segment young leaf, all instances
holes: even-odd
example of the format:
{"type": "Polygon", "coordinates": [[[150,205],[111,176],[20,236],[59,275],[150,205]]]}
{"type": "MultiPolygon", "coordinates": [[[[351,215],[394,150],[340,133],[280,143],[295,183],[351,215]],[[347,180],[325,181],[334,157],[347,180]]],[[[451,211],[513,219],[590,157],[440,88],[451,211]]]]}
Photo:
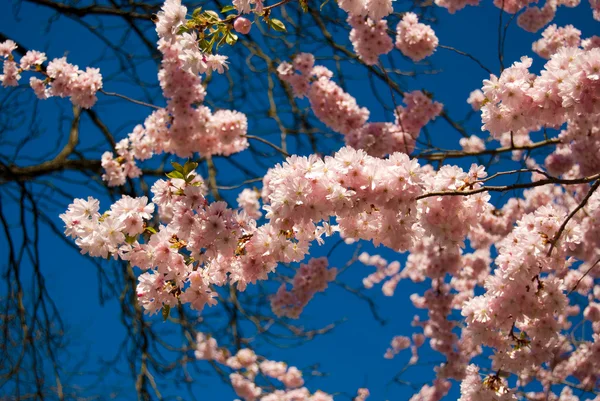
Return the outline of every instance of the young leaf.
{"type": "Polygon", "coordinates": [[[175,170],[175,171],[182,172],[183,174],[184,169],[182,165],[176,162],[171,162],[171,164],[175,170]]]}
{"type": "Polygon", "coordinates": [[[165,175],[169,178],[173,178],[184,179],[184,177],[182,173],[178,171],[173,171],[165,175]]]}
{"type": "Polygon", "coordinates": [[[285,32],[287,31],[285,26],[282,21],[274,18],[269,20],[269,26],[275,30],[279,32],[285,32]]]}
{"type": "Polygon", "coordinates": [[[188,160],[183,167],[183,172],[184,176],[188,176],[190,172],[194,171],[198,166],[198,163],[188,160]]]}
{"type": "Polygon", "coordinates": [[[220,19],[218,15],[215,11],[210,10],[203,12],[204,17],[210,22],[215,23],[220,21],[220,19]]]}
{"type": "Polygon", "coordinates": [[[227,6],[226,6],[221,9],[221,13],[223,13],[223,14],[236,9],[235,8],[233,5],[229,5],[227,6]]]}
{"type": "Polygon", "coordinates": [[[238,38],[238,36],[230,31],[227,34],[226,39],[226,43],[230,45],[234,45],[236,42],[238,38]]]}

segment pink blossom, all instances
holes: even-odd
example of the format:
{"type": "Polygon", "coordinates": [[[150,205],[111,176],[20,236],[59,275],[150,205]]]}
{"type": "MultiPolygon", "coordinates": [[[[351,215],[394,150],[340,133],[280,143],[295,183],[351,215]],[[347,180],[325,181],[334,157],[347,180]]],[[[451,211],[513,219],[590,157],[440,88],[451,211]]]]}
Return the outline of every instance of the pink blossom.
{"type": "Polygon", "coordinates": [[[9,57],[13,51],[17,49],[17,47],[18,47],[14,41],[10,40],[7,40],[3,42],[0,42],[0,56],[1,56],[6,59],[6,58],[10,58],[9,57]]]}
{"type": "Polygon", "coordinates": [[[473,135],[467,138],[460,138],[459,142],[462,148],[465,152],[474,153],[480,152],[485,150],[485,144],[483,140],[477,136],[473,135]]]}
{"type": "Polygon", "coordinates": [[[548,59],[562,47],[578,47],[581,41],[580,39],[581,31],[575,28],[571,24],[564,27],[558,27],[554,24],[546,28],[542,34],[542,38],[532,44],[532,48],[535,53],[544,58],[548,59]]]}
{"type": "Polygon", "coordinates": [[[39,66],[43,64],[47,59],[45,53],[36,51],[34,50],[30,50],[21,58],[20,63],[20,67],[24,70],[28,70],[32,67],[39,66]]]}
{"type": "Polygon", "coordinates": [[[279,316],[284,316],[297,319],[304,308],[312,298],[315,293],[324,291],[327,287],[329,282],[334,280],[337,273],[337,269],[327,269],[327,258],[319,258],[317,259],[312,259],[306,264],[301,265],[293,279],[293,287],[289,292],[284,284],[281,286],[275,296],[271,297],[271,306],[275,314],[279,316]]]}
{"type": "Polygon", "coordinates": [[[383,20],[376,21],[360,16],[351,16],[348,17],[348,22],[353,28],[350,33],[350,39],[353,45],[354,50],[367,65],[372,65],[377,63],[380,55],[389,53],[393,48],[393,43],[391,38],[387,33],[387,21],[383,20]]]}
{"type": "Polygon", "coordinates": [[[408,11],[403,17],[397,27],[396,47],[406,56],[417,62],[433,54],[438,45],[438,40],[432,28],[425,24],[419,23],[418,18],[414,13],[408,11]]]}

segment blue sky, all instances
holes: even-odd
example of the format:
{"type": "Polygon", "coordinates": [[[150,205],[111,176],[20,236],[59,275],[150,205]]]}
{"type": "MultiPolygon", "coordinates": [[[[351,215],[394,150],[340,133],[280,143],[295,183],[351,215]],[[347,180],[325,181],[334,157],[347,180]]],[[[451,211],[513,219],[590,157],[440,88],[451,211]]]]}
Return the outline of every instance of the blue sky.
{"type": "MultiPolygon", "coordinates": [[[[378,313],[388,322],[383,326],[374,319],[366,302],[334,285],[324,294],[318,294],[305,310],[300,321],[308,327],[322,327],[334,321],[342,321],[335,330],[300,347],[277,349],[261,342],[259,352],[270,358],[284,360],[293,366],[306,367],[318,362],[318,370],[328,375],[310,379],[308,388],[354,395],[357,387],[370,387],[373,400],[409,400],[413,389],[388,384],[390,380],[404,365],[410,356],[406,351],[390,361],[382,357],[393,335],[410,335],[412,315],[423,313],[413,307],[408,297],[414,292],[423,292],[427,287],[402,281],[393,297],[384,297],[378,286],[368,292],[378,306],[378,313]]],[[[49,292],[61,312],[67,326],[73,354],[64,363],[65,374],[81,358],[87,370],[97,369],[101,360],[114,357],[125,332],[119,318],[119,304],[113,297],[103,304],[99,303],[99,275],[96,267],[69,247],[49,229],[41,232],[40,249],[49,292]]],[[[155,64],[132,57],[147,90],[122,83],[124,76],[115,74],[120,65],[113,59],[101,60],[112,53],[105,51],[106,45],[81,24],[64,17],[50,24],[53,13],[44,8],[25,3],[0,14],[0,31],[31,49],[44,50],[52,58],[67,54],[68,60],[81,66],[99,66],[106,78],[104,89],[160,104],[162,100],[157,96],[155,64]]],[[[450,16],[445,9],[436,9],[434,28],[441,43],[472,54],[493,71],[499,72],[497,45],[499,10],[486,1],[482,7],[469,7],[450,16]]],[[[471,90],[479,88],[488,74],[470,59],[445,49],[440,49],[428,60],[440,73],[403,79],[400,83],[407,90],[426,89],[445,105],[445,110],[457,121],[468,115],[470,106],[465,102],[471,90]]],[[[53,99],[35,105],[36,120],[43,129],[38,139],[29,143],[18,162],[26,164],[27,158],[43,154],[59,145],[70,123],[70,106],[67,100],[53,99]],[[67,118],[59,123],[61,114],[67,118]]],[[[149,114],[148,108],[100,95],[100,101],[95,109],[120,140],[149,114]]],[[[371,121],[390,120],[375,98],[374,91],[389,105],[393,105],[388,89],[380,83],[365,85],[364,69],[349,64],[345,75],[347,89],[361,105],[371,108],[371,121]]],[[[514,20],[508,32],[504,54],[506,67],[526,54],[534,58],[534,69],[539,69],[544,62],[531,52],[531,43],[540,37],[540,32],[533,34],[520,30],[514,20]]],[[[555,22],[560,26],[574,22],[584,38],[598,33],[598,23],[593,20],[586,0],[576,9],[559,8],[555,22]]],[[[232,400],[233,392],[214,378],[194,374],[193,393],[201,400],[232,400]]],[[[125,387],[116,399],[131,399],[133,386],[126,363],[122,359],[117,370],[110,373],[99,388],[125,387]]],[[[439,118],[428,128],[436,145],[456,150],[460,136],[439,118]]],[[[100,155],[107,147],[96,147],[101,140],[98,130],[84,117],[81,132],[81,147],[93,149],[90,154],[100,155]]],[[[340,277],[351,286],[359,288],[363,277],[372,272],[371,268],[356,264],[340,277]]],[[[98,193],[94,184],[83,179],[80,184],[57,183],[78,198],[98,193]]],[[[217,160],[220,184],[227,185],[241,178],[226,161],[217,160]]],[[[431,365],[410,370],[404,378],[417,384],[431,380],[431,365]]],[[[348,246],[340,246],[332,254],[330,265],[340,267],[345,264],[354,249],[348,246]]],[[[270,132],[269,139],[277,143],[279,134],[274,123],[265,121],[263,126],[250,126],[249,134],[270,132]]],[[[465,123],[469,133],[481,135],[479,119],[476,115],[465,123]]],[[[265,173],[248,155],[238,155],[235,160],[254,166],[258,177],[265,173]]],[[[103,22],[105,28],[117,32],[120,22],[110,18],[103,18],[89,23],[103,22]]],[[[222,85],[216,80],[207,97],[225,104],[219,96],[222,85]]],[[[143,46],[135,41],[117,45],[142,55],[143,46]]],[[[321,247],[313,246],[313,256],[326,255],[336,239],[321,247]]],[[[386,259],[404,261],[405,257],[383,249],[377,249],[386,259]]],[[[395,52],[393,57],[402,68],[409,70],[414,67],[395,52]]],[[[233,100],[233,105],[242,112],[252,110],[253,105],[233,100]]],[[[166,334],[165,339],[175,345],[181,345],[183,340],[174,334],[166,334]]],[[[424,352],[423,361],[441,361],[440,355],[424,352]]],[[[339,141],[324,139],[323,144],[331,150],[339,146],[339,141]]],[[[173,382],[164,393],[177,395],[179,383],[173,382]]],[[[226,200],[234,203],[237,191],[222,192],[226,200]]],[[[94,380],[92,376],[72,379],[82,385],[94,380]]],[[[321,49],[316,56],[326,59],[331,56],[329,49],[321,49]]],[[[28,125],[13,131],[16,138],[27,133],[28,125]]],[[[62,227],[57,215],[65,210],[55,206],[54,222],[62,227]]],[[[510,166],[512,162],[503,162],[493,167],[494,171],[510,166]]],[[[397,1],[394,10],[402,12],[407,4],[397,1]]],[[[228,49],[224,52],[232,57],[232,65],[240,60],[228,49]]],[[[18,209],[9,203],[2,206],[6,212],[18,209]]],[[[336,5],[332,2],[322,9],[327,14],[336,5]]],[[[266,102],[261,93],[255,93],[257,103],[266,102]]],[[[105,263],[103,268],[108,275],[115,271],[105,263]]],[[[108,198],[102,197],[102,209],[108,208],[108,198]]],[[[5,260],[6,249],[0,248],[0,260],[5,260]]],[[[364,250],[375,252],[372,246],[364,244],[364,250]]],[[[338,35],[337,40],[346,43],[348,38],[338,35]]],[[[196,362],[201,369],[207,369],[203,362],[196,362]]],[[[257,148],[267,150],[263,145],[253,143],[257,148]]],[[[282,160],[274,156],[271,164],[282,160]]],[[[456,394],[456,384],[449,399],[456,394]]],[[[505,14],[504,22],[511,17],[505,14]]]]}

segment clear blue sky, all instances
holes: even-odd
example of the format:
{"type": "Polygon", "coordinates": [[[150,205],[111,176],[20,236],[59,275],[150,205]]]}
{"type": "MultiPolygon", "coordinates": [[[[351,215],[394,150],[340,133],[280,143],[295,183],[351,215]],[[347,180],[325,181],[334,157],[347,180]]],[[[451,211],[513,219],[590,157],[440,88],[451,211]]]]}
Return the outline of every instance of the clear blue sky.
{"type": "MultiPolygon", "coordinates": [[[[423,292],[427,286],[401,282],[393,298],[384,298],[378,286],[368,293],[379,305],[379,312],[388,324],[381,325],[375,321],[366,303],[336,286],[316,296],[300,319],[309,327],[322,327],[334,321],[344,320],[334,331],[303,346],[279,350],[262,344],[258,351],[264,355],[302,368],[319,362],[318,369],[329,376],[309,380],[308,388],[354,395],[357,387],[368,386],[374,400],[408,400],[412,394],[412,389],[388,384],[393,375],[402,368],[410,356],[406,351],[390,361],[382,357],[393,335],[411,335],[410,322],[414,314],[424,314],[414,308],[408,298],[415,291],[423,292]]],[[[64,362],[66,370],[85,355],[85,369],[96,369],[100,360],[115,356],[125,331],[119,320],[119,305],[113,298],[101,306],[99,301],[98,274],[95,266],[67,246],[49,230],[44,230],[40,243],[43,265],[50,294],[57,304],[68,327],[68,337],[72,342],[73,358],[64,362]]],[[[68,51],[68,60],[81,66],[99,66],[107,78],[104,90],[124,93],[139,99],[146,99],[145,94],[137,88],[119,85],[118,77],[110,77],[120,66],[113,60],[101,60],[106,54],[105,45],[86,28],[64,16],[48,27],[48,19],[54,14],[46,8],[25,4],[0,13],[0,31],[31,49],[45,50],[53,59],[68,51]]],[[[442,44],[473,54],[492,70],[498,73],[497,32],[499,12],[488,0],[482,7],[469,7],[450,16],[445,9],[435,9],[437,20],[434,28],[442,44]]],[[[458,121],[470,112],[466,100],[470,91],[480,87],[487,74],[471,60],[447,50],[439,49],[429,60],[440,73],[404,79],[402,85],[406,90],[426,89],[445,105],[446,111],[458,121]]],[[[42,154],[54,146],[60,131],[67,132],[69,120],[58,125],[60,111],[69,117],[70,106],[66,100],[54,99],[37,104],[36,115],[45,132],[25,149],[29,156],[42,154]]],[[[96,109],[120,140],[149,113],[147,108],[102,96],[96,109]]],[[[365,84],[364,70],[350,66],[346,82],[348,91],[371,110],[371,121],[389,120],[375,99],[370,86],[365,84]]],[[[533,56],[536,70],[544,64],[531,50],[531,43],[541,35],[524,32],[513,23],[508,32],[505,50],[505,66],[525,55],[533,56]]],[[[599,33],[597,22],[593,21],[589,4],[585,1],[576,9],[559,8],[555,22],[560,26],[572,22],[581,30],[584,38],[599,33]]],[[[213,377],[204,378],[193,375],[202,384],[193,384],[197,399],[217,401],[234,399],[234,393],[213,377]]],[[[440,119],[428,127],[435,143],[442,148],[457,149],[459,135],[440,119]]],[[[122,361],[119,365],[121,372],[113,372],[103,380],[107,388],[125,383],[128,387],[117,398],[132,397],[132,381],[121,377],[130,373],[122,361]]],[[[360,287],[361,279],[372,270],[357,263],[341,277],[351,286],[360,287]]],[[[84,118],[81,133],[83,147],[91,147],[100,142],[98,131],[84,118]]],[[[409,371],[405,378],[419,384],[431,380],[431,365],[409,371]]],[[[352,247],[338,247],[329,264],[341,267],[348,259],[352,247]]],[[[139,66],[143,80],[156,85],[155,66],[147,62],[139,66]]],[[[228,163],[217,162],[223,184],[235,181],[228,163]]],[[[96,190],[90,186],[72,185],[67,189],[77,197],[86,197],[96,190]]],[[[476,115],[467,122],[470,133],[480,134],[480,119],[476,115]]],[[[335,240],[322,247],[313,246],[315,257],[326,254],[335,240]]],[[[391,105],[389,91],[378,83],[374,89],[391,105]]],[[[404,261],[405,257],[387,250],[379,249],[388,259],[404,261]]],[[[441,361],[440,355],[424,352],[423,361],[441,361]]],[[[102,18],[108,29],[121,23],[114,19],[102,18]]],[[[175,335],[165,337],[176,346],[183,341],[175,335]]],[[[223,194],[231,203],[236,199],[235,190],[223,194]]],[[[397,1],[394,10],[403,12],[405,3],[397,1]]],[[[5,247],[0,245],[0,260],[5,261],[5,247]]],[[[250,126],[249,133],[257,132],[266,128],[250,126]]],[[[59,226],[58,214],[64,211],[57,208],[53,218],[59,226]]],[[[23,136],[28,128],[24,126],[14,134],[23,136]]],[[[250,105],[238,104],[237,109],[245,112],[250,105]]],[[[165,394],[178,394],[174,384],[165,394]]],[[[398,64],[407,70],[413,67],[405,61],[398,64]]],[[[91,378],[73,379],[83,385],[91,378]]],[[[102,209],[108,207],[108,199],[102,199],[102,209]]],[[[257,92],[257,102],[267,101],[257,92]]],[[[241,155],[236,158],[247,163],[247,156],[241,155]]],[[[158,91],[151,87],[148,92],[154,96],[158,91]]],[[[277,142],[278,132],[273,130],[273,140],[277,142]]],[[[137,44],[127,43],[124,48],[133,48],[137,44]]],[[[99,154],[108,149],[104,147],[95,151],[99,154]]],[[[459,386],[454,385],[450,400],[459,386]]],[[[207,368],[204,362],[197,362],[201,368],[207,368]]],[[[323,11],[335,6],[333,1],[323,11]]],[[[372,247],[365,245],[365,250],[373,251],[372,247]]],[[[393,57],[402,60],[396,51],[393,57]]],[[[328,56],[323,50],[319,56],[328,56]]],[[[507,164],[498,164],[496,170],[507,164]]],[[[209,90],[208,98],[215,94],[209,90]]]]}

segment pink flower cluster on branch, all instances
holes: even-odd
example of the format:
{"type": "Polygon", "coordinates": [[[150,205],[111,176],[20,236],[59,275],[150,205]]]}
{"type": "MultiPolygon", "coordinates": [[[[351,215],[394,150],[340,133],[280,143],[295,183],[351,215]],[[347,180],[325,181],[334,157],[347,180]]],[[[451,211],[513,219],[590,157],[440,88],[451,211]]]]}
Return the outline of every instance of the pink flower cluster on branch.
{"type": "MultiPolygon", "coordinates": [[[[494,137],[514,140],[516,135],[527,135],[531,131],[536,131],[544,127],[559,127],[567,121],[568,125],[565,141],[576,140],[583,136],[588,136],[588,127],[593,127],[593,121],[597,120],[600,109],[600,49],[581,50],[576,48],[561,48],[551,58],[539,75],[530,74],[529,70],[532,60],[526,57],[501,73],[500,79],[493,75],[484,82],[483,91],[487,100],[482,108],[483,130],[489,130],[494,137]]],[[[596,140],[597,136],[593,130],[592,140],[596,140]]]]}
{"type": "MultiPolygon", "coordinates": [[[[554,19],[558,7],[563,6],[573,8],[579,5],[581,0],[547,0],[542,7],[530,6],[533,3],[538,2],[535,0],[494,0],[494,5],[508,13],[512,14],[516,14],[525,9],[517,18],[517,24],[526,31],[535,32],[542,28],[554,19]]],[[[479,6],[479,0],[435,0],[436,5],[446,8],[452,14],[468,5],[475,6],[479,6]]],[[[590,0],[590,6],[592,7],[594,19],[600,20],[599,4],[597,0],[590,0]]]]}
{"type": "Polygon", "coordinates": [[[555,244],[552,255],[548,255],[549,247],[566,215],[553,207],[542,206],[533,213],[526,215],[517,222],[517,227],[500,243],[498,256],[495,262],[497,269],[485,282],[486,294],[475,297],[465,303],[462,310],[468,324],[467,333],[477,342],[494,348],[493,368],[515,373],[520,372],[532,366],[539,365],[549,360],[552,355],[553,348],[559,345],[560,322],[555,320],[555,313],[563,311],[568,303],[562,281],[559,277],[565,273],[569,266],[566,256],[569,250],[581,241],[581,232],[576,224],[568,225],[559,242],[555,244]]]}
{"type": "Polygon", "coordinates": [[[358,106],[355,99],[331,80],[333,73],[323,66],[314,66],[314,57],[306,53],[301,53],[295,57],[292,65],[284,61],[278,68],[279,77],[291,85],[295,96],[300,97],[308,96],[313,111],[316,117],[331,129],[344,135],[346,144],[357,149],[364,149],[370,156],[381,157],[396,152],[411,153],[414,149],[416,141],[421,129],[430,121],[436,118],[441,112],[443,107],[441,103],[432,101],[427,95],[420,91],[413,91],[404,95],[405,106],[399,106],[395,111],[396,119],[394,123],[379,122],[367,123],[369,116],[369,110],[358,106]]]}
{"type": "MultiPolygon", "coordinates": [[[[484,176],[482,168],[473,166],[468,174],[458,168],[447,166],[437,172],[422,168],[404,153],[395,153],[388,159],[378,159],[351,148],[343,148],[333,157],[292,157],[268,172],[264,180],[262,197],[268,223],[257,228],[256,221],[243,212],[228,209],[223,201],[210,204],[204,197],[205,189],[201,179],[193,173],[194,163],[179,166],[170,180],[159,180],[152,186],[153,202],[146,207],[147,200],[123,198],[100,218],[97,201],[93,201],[93,216],[83,223],[78,199],[62,217],[67,227],[67,234],[73,236],[83,252],[102,257],[117,256],[146,271],[139,278],[138,295],[143,306],[151,314],[166,306],[175,306],[177,302],[190,303],[194,309],[201,310],[205,304],[214,304],[212,285],[236,284],[241,291],[250,283],[266,279],[279,263],[300,262],[308,252],[310,243],[339,230],[344,238],[365,239],[402,251],[410,249],[423,235],[432,236],[439,245],[454,246],[461,244],[478,215],[487,210],[487,197],[484,193],[475,196],[428,198],[417,202],[416,197],[426,191],[471,188],[479,187],[478,179],[484,176]],[[156,204],[162,224],[158,229],[145,228],[144,222],[149,220],[156,204]],[[335,216],[339,227],[326,223],[335,216]],[[122,223],[125,218],[132,219],[135,223],[122,223]],[[140,205],[121,207],[121,203],[140,205]],[[448,220],[449,214],[458,218],[448,220]]],[[[284,306],[303,307],[314,292],[323,290],[326,282],[332,280],[336,271],[323,269],[323,261],[319,260],[302,267],[294,281],[294,289],[289,293],[284,289],[276,300],[295,298],[284,306]]]]}
{"type": "Polygon", "coordinates": [[[350,14],[350,16],[361,17],[367,16],[373,21],[377,22],[388,15],[393,12],[393,0],[342,0],[338,2],[339,7],[350,14]]]}
{"type": "MultiPolygon", "coordinates": [[[[232,386],[237,395],[245,401],[333,401],[333,397],[325,392],[318,390],[312,394],[304,385],[304,380],[300,370],[283,362],[269,360],[255,354],[251,348],[242,348],[234,356],[230,356],[230,352],[225,348],[219,348],[215,339],[207,336],[203,333],[197,333],[197,349],[195,354],[197,359],[216,362],[233,371],[229,377],[232,386]],[[269,379],[274,379],[280,382],[281,388],[272,389],[274,383],[269,379]],[[260,383],[264,383],[261,387],[260,383]]],[[[368,390],[359,388],[359,400],[365,400],[368,395],[368,390]]]]}
{"type": "Polygon", "coordinates": [[[260,198],[260,192],[255,189],[247,189],[242,190],[238,196],[237,201],[240,208],[250,217],[257,220],[262,216],[261,208],[259,200],[260,198]]]}
{"type": "Polygon", "coordinates": [[[577,29],[572,25],[568,25],[564,27],[558,27],[554,24],[546,28],[542,34],[542,38],[532,44],[532,50],[541,57],[548,59],[560,49],[572,47],[575,48],[580,46],[581,42],[581,31],[577,29]]]}
{"type": "Polygon", "coordinates": [[[282,284],[277,292],[271,299],[271,307],[274,313],[278,316],[284,316],[297,319],[304,308],[317,292],[322,292],[326,290],[329,282],[335,279],[337,272],[336,268],[328,269],[328,263],[327,258],[314,258],[309,260],[307,264],[302,264],[296,272],[292,282],[292,289],[288,290],[286,284],[282,284]]]}
{"type": "Polygon", "coordinates": [[[178,0],[167,0],[158,16],[158,20],[156,29],[159,36],[158,48],[162,55],[161,68],[158,75],[163,94],[167,100],[167,107],[154,112],[145,120],[144,125],[137,125],[129,136],[117,144],[117,158],[109,151],[102,156],[102,165],[105,170],[104,178],[111,185],[123,185],[127,178],[136,178],[140,173],[134,159],[147,160],[155,154],[170,153],[182,157],[191,157],[195,152],[203,156],[229,155],[243,151],[249,146],[246,136],[248,127],[246,115],[237,111],[219,110],[213,113],[209,108],[200,104],[204,100],[206,93],[199,75],[211,69],[223,72],[226,58],[218,55],[206,55],[199,50],[196,37],[191,33],[176,34],[184,23],[187,10],[178,0]]]}
{"type": "Polygon", "coordinates": [[[416,14],[409,12],[404,14],[403,18],[399,23],[397,27],[396,47],[406,56],[417,62],[433,54],[438,45],[439,41],[432,28],[427,25],[420,23],[416,14]]]}
{"type": "Polygon", "coordinates": [[[350,34],[350,40],[357,55],[368,65],[373,65],[377,63],[380,55],[389,53],[393,48],[393,43],[391,38],[387,32],[388,26],[385,20],[376,21],[360,16],[355,16],[349,15],[348,22],[352,27],[350,34]]]}
{"type": "MultiPolygon", "coordinates": [[[[419,332],[394,337],[384,356],[390,359],[405,349],[411,349],[409,364],[416,364],[424,342],[445,359],[435,367],[436,381],[421,388],[411,401],[439,400],[448,394],[452,380],[461,381],[461,401],[516,400],[519,393],[510,389],[506,374],[516,374],[519,388],[537,379],[545,391],[528,393],[528,399],[577,399],[567,387],[556,397],[551,386],[575,378],[582,389],[593,389],[600,379],[600,288],[595,282],[600,274],[593,270],[600,259],[600,192],[588,184],[600,170],[600,38],[582,40],[578,29],[551,25],[532,49],[549,61],[538,75],[529,72],[533,60],[525,57],[471,93],[467,102],[482,113],[483,127],[519,160],[532,132],[547,128],[561,129],[560,142],[541,167],[534,158],[526,157],[526,169],[497,174],[532,172],[531,183],[549,180],[495,210],[483,185],[490,178],[482,166],[474,164],[467,170],[452,165],[422,166],[410,157],[422,127],[442,113],[442,105],[420,90],[404,94],[404,106],[397,107],[394,122],[368,122],[370,113],[332,80],[332,71],[316,65],[313,54],[301,53],[278,67],[278,73],[298,98],[307,97],[316,117],[331,129],[343,135],[347,146],[330,156],[292,156],[266,172],[261,190],[243,189],[237,199],[238,209],[230,209],[225,202],[208,202],[204,182],[194,171],[198,164],[188,162],[152,186],[153,199],[123,197],[102,214],[97,199],[76,199],[60,217],[83,254],[119,258],[143,270],[136,290],[140,303],[150,315],[184,303],[198,311],[217,302],[216,287],[230,285],[241,291],[275,271],[279,263],[303,262],[312,243],[337,233],[349,243],[363,239],[399,252],[410,251],[405,264],[362,253],[358,260],[376,269],[362,281],[366,289],[381,283],[384,295],[393,297],[402,278],[427,285],[425,292],[409,295],[414,306],[425,312],[411,321],[419,332]],[[594,330],[587,340],[572,344],[567,334],[575,315],[594,330]],[[491,353],[491,372],[483,380],[474,361],[491,353]],[[552,176],[567,178],[592,177],[563,187],[547,184],[562,181],[552,176]],[[588,298],[585,308],[569,304],[569,294],[588,298]],[[492,245],[498,253],[492,264],[492,245]]],[[[212,111],[202,104],[206,95],[199,73],[226,68],[225,57],[202,54],[194,33],[182,32],[188,10],[177,0],[167,0],[158,17],[159,50],[163,56],[159,79],[168,106],[155,111],[111,152],[103,154],[104,179],[115,186],[142,174],[136,162],[164,152],[184,157],[234,154],[248,147],[246,115],[228,110],[212,111]]],[[[332,401],[332,395],[307,390],[300,369],[262,358],[246,347],[234,355],[200,332],[195,356],[230,369],[229,379],[237,395],[246,401],[332,401]]],[[[373,65],[393,47],[384,17],[392,11],[390,0],[340,0],[340,7],[348,11],[353,48],[365,64],[373,65]]],[[[299,266],[289,286],[285,282],[271,298],[271,308],[278,317],[297,318],[316,293],[325,291],[338,272],[323,257],[299,266]]],[[[398,26],[396,46],[415,62],[431,55],[439,44],[434,31],[407,12],[398,26]]],[[[102,82],[60,59],[49,63],[43,93],[69,93],[74,103],[91,103],[90,98],[65,89],[66,76],[77,77],[88,92],[102,82]]],[[[12,84],[24,70],[36,69],[46,60],[42,53],[30,52],[17,64],[12,57],[15,43],[3,42],[0,53],[5,59],[3,84],[12,84]]],[[[533,32],[551,21],[558,5],[575,6],[579,1],[550,2],[539,8],[529,8],[518,17],[520,26],[533,32]]],[[[459,142],[465,153],[485,152],[485,142],[477,136],[466,136],[459,142]]],[[[234,4],[239,13],[262,11],[262,1],[235,0],[234,4]]],[[[506,0],[495,4],[515,14],[532,3],[527,0],[506,0]]],[[[437,0],[452,12],[474,2],[470,0],[437,0]]],[[[361,388],[355,400],[364,401],[370,392],[361,388]]],[[[238,17],[238,32],[249,27],[238,17]]]]}
{"type": "Polygon", "coordinates": [[[34,72],[44,77],[44,80],[32,75],[30,79],[30,85],[39,99],[46,99],[54,96],[63,97],[69,97],[72,103],[77,106],[88,109],[92,107],[97,101],[96,93],[102,88],[102,78],[99,69],[87,67],[85,71],[81,70],[75,65],[68,63],[65,57],[52,59],[46,67],[42,65],[47,59],[46,54],[31,49],[21,58],[19,63],[16,62],[12,53],[18,48],[14,41],[8,40],[0,44],[0,57],[4,58],[3,72],[0,76],[0,81],[3,87],[17,86],[23,72],[28,71],[34,72]]]}

